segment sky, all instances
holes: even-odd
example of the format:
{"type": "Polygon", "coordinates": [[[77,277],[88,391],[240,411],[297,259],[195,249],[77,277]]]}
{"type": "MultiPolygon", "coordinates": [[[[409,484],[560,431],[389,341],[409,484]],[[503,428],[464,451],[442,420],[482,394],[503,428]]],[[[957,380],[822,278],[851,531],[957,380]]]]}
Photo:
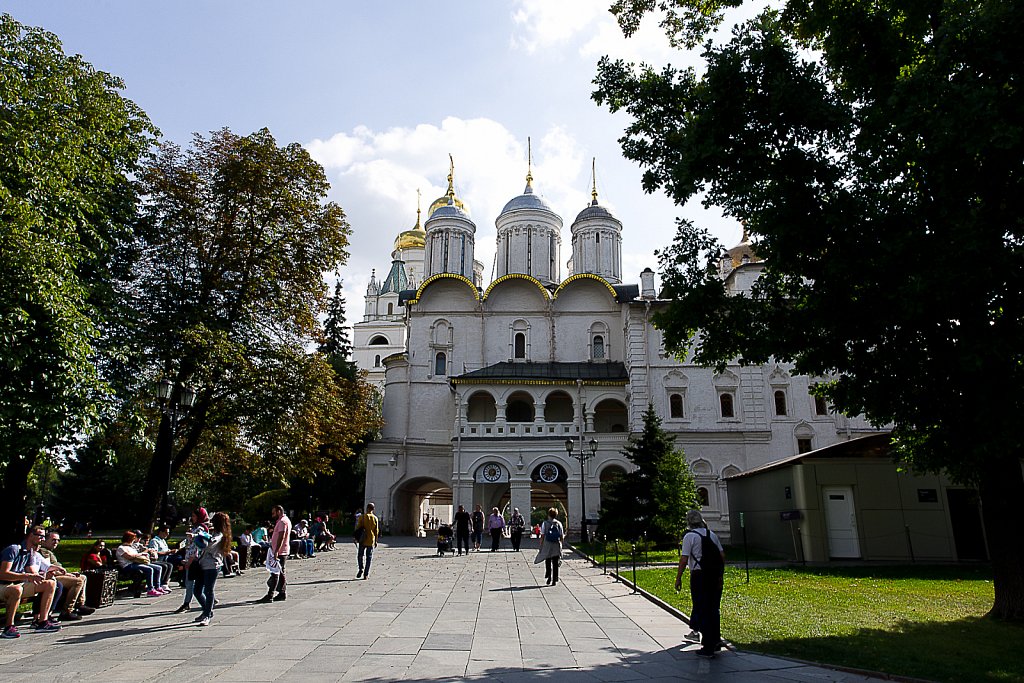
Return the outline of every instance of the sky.
{"type": "Polygon", "coordinates": [[[623,280],[636,284],[644,267],[658,268],[654,251],[671,243],[678,216],[708,227],[728,248],[740,241],[740,225],[695,201],[679,208],[664,196],[643,193],[639,166],[623,158],[618,141],[630,119],[597,106],[591,98],[597,62],[604,55],[657,65],[699,64],[695,56],[672,50],[652,19],[632,39],[624,40],[607,8],[611,0],[494,0],[358,2],[297,2],[178,0],[174,2],[93,0],[0,0],[0,9],[24,24],[42,27],[60,37],[65,50],[126,81],[124,95],[142,107],[167,140],[187,146],[193,134],[226,127],[242,135],[267,126],[280,144],[301,142],[324,167],[332,187],[328,197],[342,206],[352,227],[350,258],[341,270],[351,323],[362,319],[364,289],[374,268],[380,278],[388,271],[395,236],[415,224],[418,189],[424,210],[445,192],[450,153],[454,159],[456,194],[465,202],[476,225],[476,258],[484,264],[485,283],[490,282],[495,248],[495,219],[505,203],[523,191],[527,169],[527,139],[532,138],[534,187],[563,219],[563,278],[571,250],[570,224],[590,200],[591,160],[596,158],[598,200],[623,222],[623,280]]]}

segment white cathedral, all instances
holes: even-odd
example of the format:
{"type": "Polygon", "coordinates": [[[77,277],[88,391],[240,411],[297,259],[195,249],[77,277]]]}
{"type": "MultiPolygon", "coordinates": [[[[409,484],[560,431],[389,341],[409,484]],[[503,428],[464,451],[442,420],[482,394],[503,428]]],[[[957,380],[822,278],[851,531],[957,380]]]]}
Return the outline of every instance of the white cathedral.
{"type": "MultiPolygon", "coordinates": [[[[535,189],[529,172],[523,193],[510,199],[496,218],[497,244],[494,280],[484,287],[482,264],[474,259],[476,225],[455,192],[451,173],[446,194],[429,205],[425,221],[398,235],[386,278],[370,277],[363,320],[353,326],[354,360],[383,391],[383,433],[367,450],[365,494],[391,533],[415,534],[425,515],[450,521],[453,506],[530,510],[555,506],[564,511],[574,534],[581,530],[581,509],[593,525],[600,515],[602,482],[632,468],[622,452],[631,434],[641,431],[643,411],[652,404],[686,456],[696,479],[708,523],[728,540],[729,514],[725,477],[787,457],[875,431],[864,419],[834,414],[808,391],[814,379],[794,374],[787,364],[727,368],[722,374],[668,354],[650,317],[668,302],[658,298],[652,269],[639,273],[640,285],[623,283],[621,251],[623,224],[599,203],[595,184],[591,201],[570,224],[571,254],[564,279],[562,271],[562,218],[535,189]]],[[[721,259],[720,274],[730,291],[748,290],[763,268],[745,237],[721,259]]]]}

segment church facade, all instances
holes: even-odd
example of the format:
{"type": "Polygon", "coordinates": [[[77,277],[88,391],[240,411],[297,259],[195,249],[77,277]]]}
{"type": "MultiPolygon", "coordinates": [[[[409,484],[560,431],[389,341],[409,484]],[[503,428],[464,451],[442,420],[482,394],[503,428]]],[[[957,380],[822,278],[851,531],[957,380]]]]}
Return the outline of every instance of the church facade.
{"type": "MultiPolygon", "coordinates": [[[[496,219],[497,243],[493,281],[484,286],[482,266],[474,257],[476,227],[465,205],[456,197],[451,175],[447,193],[430,205],[425,222],[398,235],[387,277],[369,282],[364,319],[354,325],[354,359],[383,391],[383,433],[367,450],[366,495],[392,533],[415,533],[424,515],[449,520],[453,506],[530,510],[554,506],[564,511],[575,534],[584,518],[598,520],[602,483],[632,467],[621,452],[631,434],[641,430],[643,412],[651,403],[684,452],[696,479],[708,523],[728,539],[730,523],[725,477],[798,453],[810,451],[874,431],[865,420],[834,414],[809,392],[814,379],[794,374],[789,365],[731,366],[720,373],[668,355],[650,317],[667,302],[657,297],[654,272],[647,268],[635,283],[623,281],[621,250],[623,224],[598,202],[597,192],[569,226],[568,269],[563,274],[563,218],[535,191],[530,173],[524,191],[507,203],[496,219]]],[[[762,267],[745,238],[722,258],[720,274],[732,291],[749,289],[762,267]]]]}

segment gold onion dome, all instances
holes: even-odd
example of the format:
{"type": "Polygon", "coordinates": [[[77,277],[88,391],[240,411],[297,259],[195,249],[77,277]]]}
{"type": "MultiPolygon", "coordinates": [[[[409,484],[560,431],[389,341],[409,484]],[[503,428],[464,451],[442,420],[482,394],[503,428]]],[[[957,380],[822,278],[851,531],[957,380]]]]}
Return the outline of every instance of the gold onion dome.
{"type": "Polygon", "coordinates": [[[732,267],[737,267],[743,264],[762,261],[763,259],[757,255],[750,240],[750,236],[744,223],[741,243],[726,251],[727,256],[731,259],[732,267]]]}
{"type": "Polygon", "coordinates": [[[394,241],[394,249],[398,250],[421,249],[425,249],[425,231],[418,225],[412,229],[401,232],[394,241]]]}
{"type": "Polygon", "coordinates": [[[446,193],[432,202],[429,207],[427,213],[427,221],[440,208],[448,205],[453,200],[454,206],[467,214],[469,210],[461,200],[455,196],[453,180],[454,180],[454,163],[450,154],[450,171],[447,178],[448,184],[446,193]]]}

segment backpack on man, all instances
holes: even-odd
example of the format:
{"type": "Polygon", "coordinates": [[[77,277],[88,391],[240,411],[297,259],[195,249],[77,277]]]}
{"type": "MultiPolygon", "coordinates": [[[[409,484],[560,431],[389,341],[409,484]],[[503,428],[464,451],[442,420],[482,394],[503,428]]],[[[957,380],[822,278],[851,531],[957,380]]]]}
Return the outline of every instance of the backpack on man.
{"type": "Polygon", "coordinates": [[[724,563],[719,548],[711,537],[710,529],[704,526],[705,534],[700,534],[698,529],[692,529],[686,533],[696,533],[701,540],[701,560],[694,560],[699,569],[717,577],[722,577],[724,574],[724,563]]]}
{"type": "Polygon", "coordinates": [[[555,520],[549,520],[545,533],[545,540],[552,543],[556,543],[559,542],[562,536],[560,525],[557,524],[555,520]]]}

